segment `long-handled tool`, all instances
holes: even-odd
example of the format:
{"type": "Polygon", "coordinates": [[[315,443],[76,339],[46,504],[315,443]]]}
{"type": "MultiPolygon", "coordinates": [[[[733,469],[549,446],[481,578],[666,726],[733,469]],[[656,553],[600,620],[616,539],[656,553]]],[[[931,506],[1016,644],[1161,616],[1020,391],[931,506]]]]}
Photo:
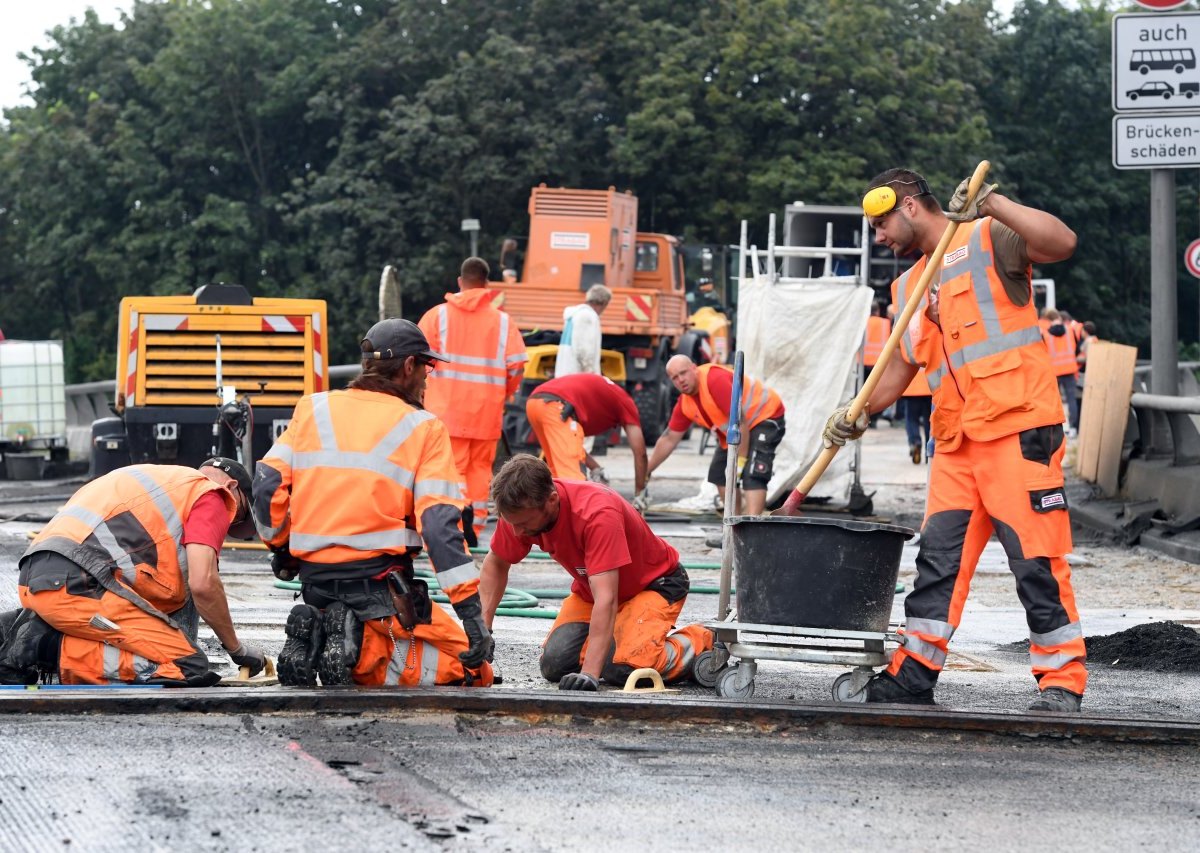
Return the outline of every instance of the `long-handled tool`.
{"type": "Polygon", "coordinates": [[[726,432],[728,455],[726,470],[726,487],[722,531],[722,555],[717,620],[724,621],[729,613],[732,582],[732,528],[728,520],[736,514],[739,495],[737,483],[737,467],[741,441],[741,403],[744,367],[744,353],[738,350],[735,355],[730,408],[730,416],[726,432]]]}
{"type": "MultiPolygon", "coordinates": [[[[875,388],[917,309],[925,295],[934,274],[939,271],[942,258],[960,223],[949,222],[937,246],[927,259],[923,274],[909,297],[862,388],[850,404],[845,419],[850,423],[855,423],[875,388]]],[[[782,507],[774,515],[791,516],[799,515],[799,507],[840,449],[839,444],[823,449],[782,507]]],[[[987,160],[980,162],[970,180],[965,207],[969,207],[983,184],[990,166],[987,160]]]]}

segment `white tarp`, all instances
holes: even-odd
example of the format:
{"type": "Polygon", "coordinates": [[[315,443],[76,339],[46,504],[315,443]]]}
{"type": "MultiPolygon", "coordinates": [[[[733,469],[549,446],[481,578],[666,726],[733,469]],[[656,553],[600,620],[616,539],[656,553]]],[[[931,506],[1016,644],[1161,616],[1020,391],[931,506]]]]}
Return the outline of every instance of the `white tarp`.
{"type": "MultiPolygon", "coordinates": [[[[806,279],[802,281],[785,279],[773,284],[764,276],[740,279],[736,347],[744,352],[745,374],[761,380],[780,394],[786,409],[786,433],[775,460],[774,473],[768,491],[768,502],[784,497],[801,479],[821,450],[820,436],[830,412],[854,396],[860,363],[857,354],[863,339],[874,291],[853,278],[806,279]]],[[[853,476],[854,445],[848,445],[836,456],[812,492],[812,496],[828,496],[836,503],[848,502],[853,476]]]]}

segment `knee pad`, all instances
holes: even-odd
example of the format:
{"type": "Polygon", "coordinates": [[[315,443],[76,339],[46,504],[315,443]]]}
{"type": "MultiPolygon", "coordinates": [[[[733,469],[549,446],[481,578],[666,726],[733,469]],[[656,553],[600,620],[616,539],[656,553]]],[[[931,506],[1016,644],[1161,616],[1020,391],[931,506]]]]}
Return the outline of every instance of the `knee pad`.
{"type": "Polygon", "coordinates": [[[553,631],[545,642],[539,662],[540,669],[544,678],[552,682],[557,682],[562,676],[579,671],[581,666],[580,655],[589,630],[589,624],[580,622],[566,624],[553,631]]]}

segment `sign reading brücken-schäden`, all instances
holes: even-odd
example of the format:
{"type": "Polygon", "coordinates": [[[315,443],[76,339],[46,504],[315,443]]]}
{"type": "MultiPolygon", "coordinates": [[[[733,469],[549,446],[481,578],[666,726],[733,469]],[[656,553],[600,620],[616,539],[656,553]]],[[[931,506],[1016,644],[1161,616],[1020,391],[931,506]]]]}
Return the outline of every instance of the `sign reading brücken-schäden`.
{"type": "Polygon", "coordinates": [[[1119,169],[1177,168],[1200,166],[1200,115],[1116,115],[1113,122],[1113,165],[1119,169]]]}

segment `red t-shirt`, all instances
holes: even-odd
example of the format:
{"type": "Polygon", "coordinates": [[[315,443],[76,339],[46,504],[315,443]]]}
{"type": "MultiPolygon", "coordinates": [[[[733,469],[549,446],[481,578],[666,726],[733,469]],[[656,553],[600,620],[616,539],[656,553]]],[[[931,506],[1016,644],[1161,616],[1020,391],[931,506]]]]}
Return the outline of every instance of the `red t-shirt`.
{"type": "Polygon", "coordinates": [[[207,492],[196,501],[184,522],[182,544],[201,544],[211,546],[219,555],[230,526],[230,518],[222,497],[217,492],[207,492]]]}
{"type": "Polygon", "coordinates": [[[534,392],[550,394],[571,404],[574,408],[574,417],[583,428],[585,436],[597,435],[619,426],[633,425],[640,427],[640,416],[635,403],[627,392],[607,378],[598,374],[580,374],[568,375],[550,380],[537,387],[534,392]]]}
{"type": "Polygon", "coordinates": [[[572,592],[589,602],[593,601],[587,577],[615,570],[619,572],[618,600],[623,602],[643,591],[649,583],[671,571],[679,562],[678,552],[651,531],[645,521],[630,504],[609,487],[588,482],[554,479],[560,499],[559,517],[552,529],[536,537],[522,537],[503,519],[499,520],[489,548],[504,562],[515,563],[525,558],[534,545],[540,546],[573,576],[572,592]]]}
{"type": "MultiPolygon", "coordinates": [[[[721,410],[728,413],[731,408],[733,374],[730,370],[712,369],[707,372],[707,386],[712,399],[721,410]]],[[[682,412],[682,395],[675,403],[668,426],[671,431],[685,432],[693,421],[682,412]]],[[[708,429],[715,428],[724,431],[729,422],[727,417],[722,422],[714,424],[704,424],[708,429]]],[[[785,413],[781,404],[777,410],[767,416],[775,419],[785,413]]],[[[697,405],[703,419],[703,410],[697,405]]]]}

